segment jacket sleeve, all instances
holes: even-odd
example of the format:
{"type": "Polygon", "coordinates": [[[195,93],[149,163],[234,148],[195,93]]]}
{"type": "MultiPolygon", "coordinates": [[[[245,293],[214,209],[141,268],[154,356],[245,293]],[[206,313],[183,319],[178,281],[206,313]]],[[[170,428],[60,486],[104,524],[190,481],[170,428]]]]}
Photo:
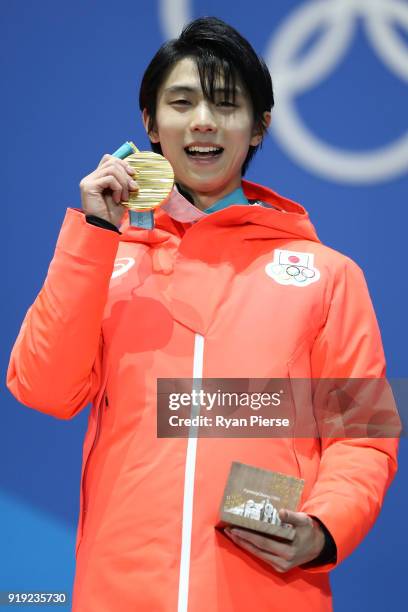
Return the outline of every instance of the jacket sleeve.
{"type": "Polygon", "coordinates": [[[53,257],[42,289],[27,313],[12,351],[7,374],[7,385],[12,394],[23,404],[56,417],[66,419],[71,418],[89,403],[97,393],[101,380],[102,335],[101,326],[109,285],[119,241],[119,234],[87,223],[83,212],[68,208],[58,239],[53,257]]]}
{"type": "MultiPolygon", "coordinates": [[[[334,539],[337,550],[337,560],[318,567],[301,566],[305,571],[314,572],[328,571],[334,568],[352,552],[371,529],[380,511],[385,494],[397,471],[398,432],[391,437],[358,437],[354,434],[346,437],[321,436],[321,458],[318,476],[309,497],[302,505],[301,511],[317,518],[324,524],[334,539]]],[[[380,333],[366,283],[361,269],[350,259],[344,257],[344,263],[335,275],[325,323],[315,340],[311,355],[312,378],[333,379],[384,379],[370,382],[385,383],[385,363],[380,333]]],[[[378,408],[367,401],[363,409],[364,419],[370,418],[370,412],[378,408]]]]}

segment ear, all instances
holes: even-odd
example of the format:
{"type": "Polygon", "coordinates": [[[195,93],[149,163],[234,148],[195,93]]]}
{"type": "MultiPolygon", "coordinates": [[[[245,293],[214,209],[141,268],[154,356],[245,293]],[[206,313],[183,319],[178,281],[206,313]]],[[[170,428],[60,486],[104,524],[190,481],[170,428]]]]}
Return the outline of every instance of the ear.
{"type": "Polygon", "coordinates": [[[149,138],[152,143],[157,143],[159,142],[159,138],[158,134],[157,129],[158,128],[154,127],[149,131],[149,125],[150,117],[148,113],[146,107],[144,110],[143,108],[142,118],[144,126],[144,127],[149,138]]]}
{"type": "Polygon", "coordinates": [[[265,133],[269,127],[271,123],[271,112],[265,111],[262,117],[262,125],[260,126],[258,125],[254,126],[252,137],[250,143],[251,146],[255,146],[259,145],[263,138],[265,133]]]}

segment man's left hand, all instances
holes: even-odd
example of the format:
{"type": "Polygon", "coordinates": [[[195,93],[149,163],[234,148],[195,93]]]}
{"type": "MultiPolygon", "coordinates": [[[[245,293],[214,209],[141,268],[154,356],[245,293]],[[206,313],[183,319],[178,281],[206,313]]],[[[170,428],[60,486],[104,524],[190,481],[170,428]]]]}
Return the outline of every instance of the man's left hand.
{"type": "Polygon", "coordinates": [[[306,513],[280,509],[279,514],[280,521],[294,525],[296,532],[293,541],[289,543],[279,541],[270,536],[255,533],[235,527],[230,527],[223,529],[227,536],[236,544],[272,566],[277,572],[284,573],[293,568],[313,560],[320,554],[325,542],[325,536],[318,522],[306,513]]]}

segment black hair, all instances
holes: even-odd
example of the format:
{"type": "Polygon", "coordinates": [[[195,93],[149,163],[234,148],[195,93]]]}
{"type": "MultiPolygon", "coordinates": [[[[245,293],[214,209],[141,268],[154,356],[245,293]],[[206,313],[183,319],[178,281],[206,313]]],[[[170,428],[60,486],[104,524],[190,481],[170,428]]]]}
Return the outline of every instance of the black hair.
{"type": "MultiPolygon", "coordinates": [[[[266,128],[263,118],[263,112],[272,110],[274,103],[272,80],[268,69],[262,58],[258,56],[248,41],[231,26],[216,17],[201,17],[189,23],[182,31],[179,38],[170,40],[163,44],[152,59],[143,76],[139,96],[140,111],[146,109],[150,119],[148,127],[149,132],[155,126],[157,98],[158,92],[167,74],[177,61],[191,56],[196,63],[203,92],[207,99],[214,102],[214,93],[217,82],[222,76],[227,98],[234,101],[236,80],[240,79],[251,101],[255,125],[264,133],[266,128]]],[[[259,146],[250,146],[242,168],[242,175],[244,175],[259,146]]],[[[162,154],[160,143],[151,143],[152,151],[162,154]]]]}

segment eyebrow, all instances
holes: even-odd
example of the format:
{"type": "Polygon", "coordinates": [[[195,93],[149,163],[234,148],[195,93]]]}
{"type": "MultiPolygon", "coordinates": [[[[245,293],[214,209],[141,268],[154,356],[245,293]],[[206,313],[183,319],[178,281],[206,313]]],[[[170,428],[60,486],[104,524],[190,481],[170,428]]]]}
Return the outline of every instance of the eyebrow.
{"type": "MultiPolygon", "coordinates": [[[[193,87],[189,85],[179,84],[181,85],[175,85],[164,89],[164,93],[201,93],[201,87],[193,87]]],[[[218,87],[214,89],[214,93],[226,93],[228,90],[224,87],[218,87]]],[[[237,95],[242,94],[242,90],[238,87],[236,87],[235,92],[237,95]]]]}

